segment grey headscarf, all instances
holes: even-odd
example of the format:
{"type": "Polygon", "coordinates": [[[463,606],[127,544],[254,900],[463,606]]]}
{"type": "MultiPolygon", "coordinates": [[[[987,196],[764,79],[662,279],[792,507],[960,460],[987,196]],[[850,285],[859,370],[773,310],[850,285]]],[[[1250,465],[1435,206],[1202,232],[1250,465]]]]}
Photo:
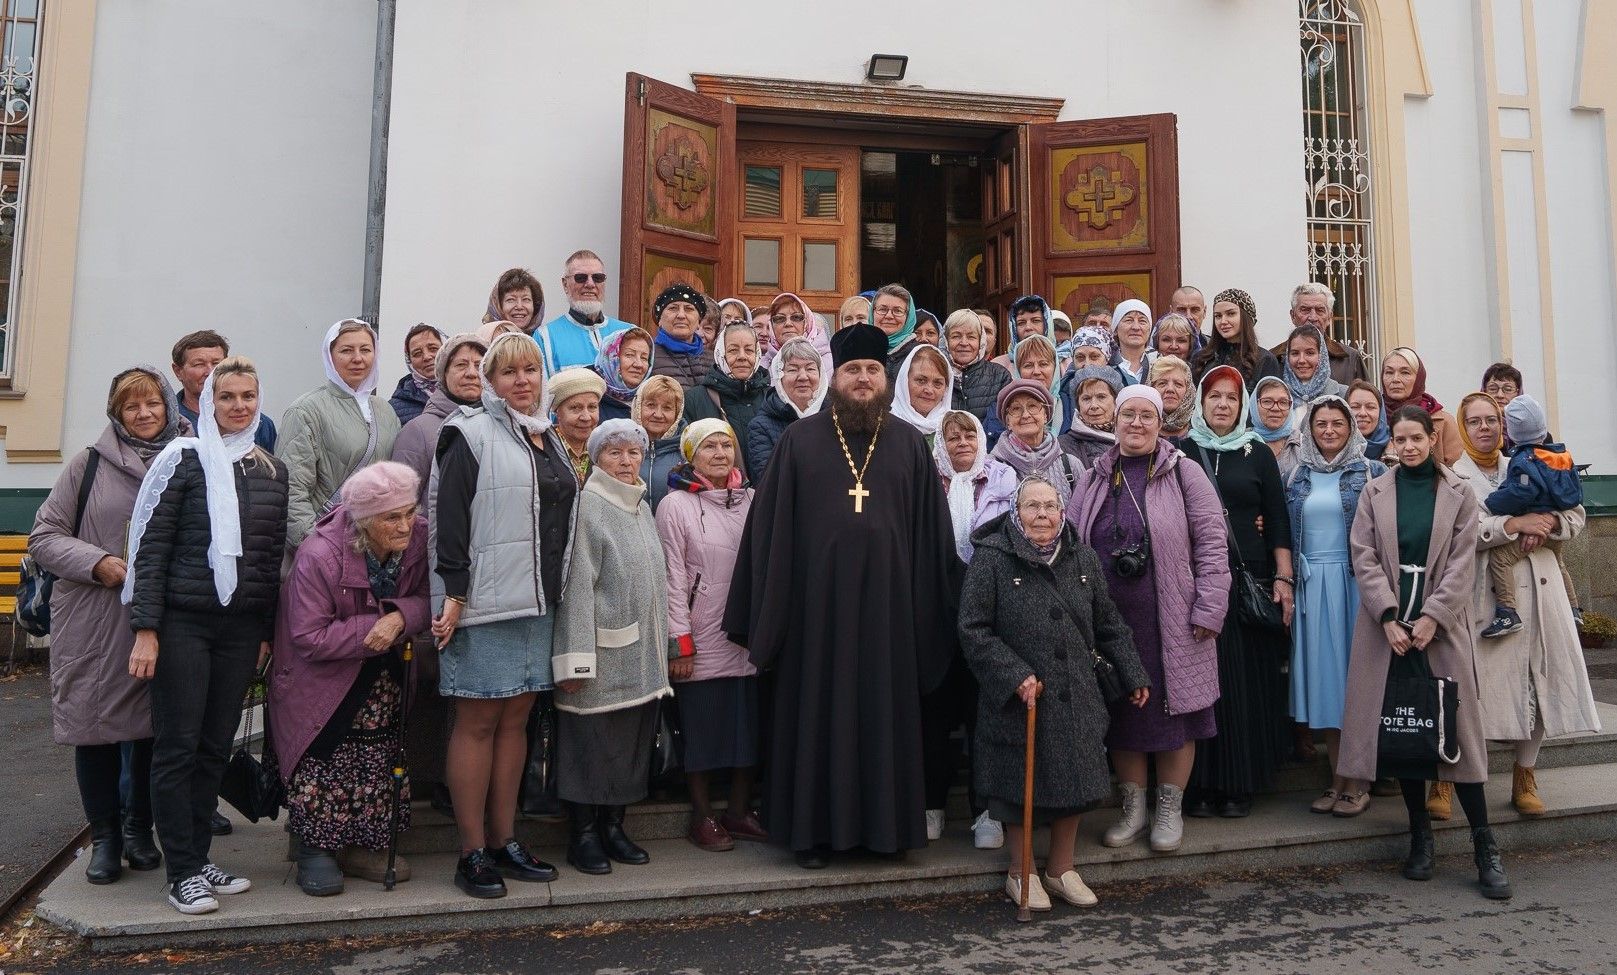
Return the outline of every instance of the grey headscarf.
{"type": "Polygon", "coordinates": [[[1328,394],[1310,401],[1306,415],[1306,427],[1296,439],[1298,464],[1318,473],[1326,474],[1336,472],[1365,459],[1368,443],[1358,428],[1348,404],[1342,397],[1328,394]],[[1333,460],[1325,460],[1314,439],[1311,427],[1313,415],[1322,405],[1333,402],[1346,412],[1348,418],[1349,440],[1333,460]]]}
{"type": "Polygon", "coordinates": [[[181,413],[176,395],[163,375],[152,366],[142,365],[123,370],[114,377],[110,386],[106,412],[118,439],[132,449],[145,461],[149,461],[178,436],[191,434],[190,426],[181,413]],[[114,407],[113,395],[122,379],[135,372],[143,373],[154,379],[164,402],[166,420],[164,428],[152,440],[142,440],[134,436],[125,426],[114,407]]]}

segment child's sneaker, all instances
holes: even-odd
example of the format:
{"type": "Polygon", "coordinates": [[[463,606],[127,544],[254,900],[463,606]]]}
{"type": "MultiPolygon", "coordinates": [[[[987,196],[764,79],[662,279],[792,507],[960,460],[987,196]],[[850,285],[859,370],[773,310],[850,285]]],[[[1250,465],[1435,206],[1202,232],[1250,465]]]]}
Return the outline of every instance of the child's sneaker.
{"type": "Polygon", "coordinates": [[[1523,627],[1523,623],[1519,615],[1515,610],[1504,607],[1497,607],[1493,621],[1481,633],[1482,638],[1497,638],[1520,631],[1523,627]]]}

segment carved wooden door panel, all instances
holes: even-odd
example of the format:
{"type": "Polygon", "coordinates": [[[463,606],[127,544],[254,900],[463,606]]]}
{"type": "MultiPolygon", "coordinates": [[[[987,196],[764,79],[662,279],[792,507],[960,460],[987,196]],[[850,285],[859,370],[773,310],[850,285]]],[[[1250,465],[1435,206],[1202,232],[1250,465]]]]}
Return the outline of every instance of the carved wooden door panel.
{"type": "Polygon", "coordinates": [[[984,242],[980,274],[984,296],[984,307],[992,312],[998,325],[992,354],[997,355],[1006,348],[1009,338],[1005,325],[1010,305],[1025,291],[1026,247],[1024,195],[1026,191],[1025,150],[1025,125],[999,136],[981,165],[984,242]]]}
{"type": "Polygon", "coordinates": [[[1115,303],[1126,298],[1143,298],[1157,314],[1165,312],[1180,275],[1176,118],[1173,114],[1154,115],[1029,125],[1030,216],[1032,233],[1031,285],[1054,306],[1065,310],[1076,323],[1092,297],[1103,294],[1115,303]]]}
{"type": "Polygon", "coordinates": [[[733,170],[735,154],[735,105],[630,72],[626,81],[619,317],[655,331],[651,309],[655,296],[671,284],[682,281],[713,297],[723,297],[729,289],[735,184],[728,176],[733,170]]]}
{"type": "Polygon", "coordinates": [[[734,251],[737,263],[734,294],[753,308],[768,304],[779,292],[795,293],[833,324],[843,298],[858,292],[860,212],[860,148],[849,145],[816,145],[782,142],[739,141],[734,183],[739,186],[734,251]]]}

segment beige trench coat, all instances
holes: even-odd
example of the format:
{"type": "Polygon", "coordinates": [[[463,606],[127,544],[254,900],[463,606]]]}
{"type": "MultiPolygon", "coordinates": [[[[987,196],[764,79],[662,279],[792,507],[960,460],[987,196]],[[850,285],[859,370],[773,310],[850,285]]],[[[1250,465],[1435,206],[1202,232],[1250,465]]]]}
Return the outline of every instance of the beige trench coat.
{"type": "MultiPolygon", "coordinates": [[[[1478,503],[1464,480],[1440,465],[1431,535],[1426,564],[1428,572],[1423,613],[1439,625],[1427,650],[1434,675],[1455,679],[1458,686],[1457,729],[1462,757],[1456,765],[1440,765],[1438,777],[1449,782],[1485,782],[1487,763],[1475,660],[1473,609],[1478,503]]],[[[1397,607],[1399,570],[1395,468],[1366,484],[1352,527],[1349,545],[1361,600],[1351,653],[1337,774],[1366,781],[1376,778],[1378,736],[1384,690],[1392,653],[1381,623],[1383,612],[1397,607]]]]}
{"type": "MultiPolygon", "coordinates": [[[[1524,627],[1516,633],[1475,643],[1484,735],[1491,740],[1514,741],[1530,738],[1536,711],[1549,738],[1600,731],[1600,725],[1567,593],[1554,554],[1542,547],[1514,566],[1516,602],[1524,627]]],[[[1453,467],[1480,503],[1473,624],[1478,634],[1490,623],[1495,606],[1488,573],[1488,552],[1497,546],[1517,544],[1518,537],[1505,532],[1506,517],[1493,515],[1481,506],[1494,486],[1468,455],[1453,467]]],[[[1564,542],[1580,535],[1587,521],[1582,506],[1559,513],[1560,526],[1553,537],[1564,542]]]]}

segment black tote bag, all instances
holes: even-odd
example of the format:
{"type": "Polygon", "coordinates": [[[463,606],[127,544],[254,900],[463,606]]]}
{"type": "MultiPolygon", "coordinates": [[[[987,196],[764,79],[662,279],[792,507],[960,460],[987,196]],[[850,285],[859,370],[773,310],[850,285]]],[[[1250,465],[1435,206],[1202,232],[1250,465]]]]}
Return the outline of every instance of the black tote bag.
{"type": "Polygon", "coordinates": [[[1461,754],[1457,729],[1458,685],[1453,679],[1434,676],[1426,651],[1412,649],[1401,657],[1395,656],[1390,664],[1384,695],[1378,742],[1378,775],[1435,780],[1440,766],[1458,764],[1461,754]]]}
{"type": "MultiPolygon", "coordinates": [[[[224,771],[220,784],[219,797],[233,807],[251,822],[256,823],[263,819],[276,820],[286,798],[285,787],[273,763],[253,757],[250,750],[253,727],[252,710],[248,708],[247,735],[240,747],[236,748],[224,771]]],[[[260,752],[267,756],[272,747],[266,706],[264,713],[265,726],[260,752]]],[[[256,678],[249,690],[248,700],[252,699],[254,690],[264,687],[262,678],[256,678]]]]}

